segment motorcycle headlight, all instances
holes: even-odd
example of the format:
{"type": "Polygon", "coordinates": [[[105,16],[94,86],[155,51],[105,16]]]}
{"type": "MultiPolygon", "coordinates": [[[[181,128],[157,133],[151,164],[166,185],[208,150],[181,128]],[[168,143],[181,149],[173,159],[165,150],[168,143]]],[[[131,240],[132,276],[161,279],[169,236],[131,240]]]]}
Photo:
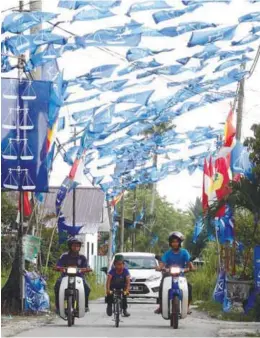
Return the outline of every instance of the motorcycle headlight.
{"type": "Polygon", "coordinates": [[[155,281],[160,279],[161,277],[157,275],[153,275],[151,276],[146,280],[149,281],[155,281]]]}
{"type": "Polygon", "coordinates": [[[77,274],[77,268],[73,267],[68,267],[67,270],[67,274],[73,274],[71,275],[76,274],[77,274]]]}
{"type": "Polygon", "coordinates": [[[170,269],[170,273],[173,275],[180,275],[181,271],[182,270],[178,267],[173,267],[170,269]]]}

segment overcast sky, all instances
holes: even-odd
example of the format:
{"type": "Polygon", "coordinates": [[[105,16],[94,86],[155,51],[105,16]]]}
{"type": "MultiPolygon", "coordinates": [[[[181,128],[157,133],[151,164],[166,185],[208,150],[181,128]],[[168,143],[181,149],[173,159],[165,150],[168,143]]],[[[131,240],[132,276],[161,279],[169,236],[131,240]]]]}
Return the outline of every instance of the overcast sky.
{"type": "MultiPolygon", "coordinates": [[[[197,21],[205,21],[228,25],[237,24],[237,18],[243,14],[254,11],[260,10],[260,4],[251,5],[245,0],[233,0],[232,5],[216,4],[206,5],[202,8],[185,16],[156,25],[151,18],[152,11],[135,13],[133,19],[144,23],[148,27],[156,29],[168,26],[172,26],[182,22],[197,21]]],[[[65,53],[59,61],[60,68],[64,70],[65,79],[70,79],[88,72],[93,67],[103,64],[117,63],[121,69],[126,67],[128,63],[124,58],[127,48],[108,48],[118,54],[111,54],[97,48],[92,47],[79,51],[65,53]]],[[[173,175],[158,183],[158,190],[161,195],[166,197],[168,201],[181,208],[185,208],[189,203],[195,200],[196,196],[201,196],[202,172],[198,170],[191,176],[185,171],[178,175],[173,175]]],[[[181,133],[199,126],[208,126],[223,128],[223,124],[229,111],[229,101],[226,100],[217,104],[210,104],[200,109],[194,110],[175,119],[176,131],[181,133]]],[[[176,48],[172,53],[164,53],[154,56],[157,61],[167,65],[174,64],[176,59],[194,54],[197,51],[201,51],[203,47],[189,49],[185,47],[191,34],[185,34],[175,38],[146,38],[142,41],[140,46],[145,46],[156,49],[165,48],[176,48]]],[[[250,128],[253,123],[260,121],[260,62],[259,62],[252,77],[246,81],[245,103],[244,108],[242,134],[243,138],[250,135],[250,128]]],[[[135,0],[123,0],[123,5],[112,10],[119,15],[115,17],[89,22],[76,22],[72,24],[68,23],[62,26],[79,35],[89,33],[101,28],[117,26],[130,21],[124,14],[131,4],[139,1],[135,0]]],[[[173,89],[167,89],[166,84],[169,80],[162,77],[157,77],[151,86],[139,86],[136,91],[155,89],[154,100],[173,94],[173,89]]],[[[108,92],[101,95],[100,101],[94,100],[90,103],[62,109],[61,114],[67,117],[72,113],[104,102],[110,102],[121,93],[108,92]]],[[[54,171],[51,176],[51,185],[60,185],[70,168],[59,157],[54,164],[54,171]]],[[[57,0],[43,1],[43,9],[47,11],[60,12],[62,19],[70,20],[74,11],[57,9],[57,0]]],[[[186,145],[181,147],[181,152],[170,158],[187,158],[190,154],[186,145]]],[[[182,75],[171,77],[171,81],[182,81],[195,75],[186,72],[182,75]]],[[[90,91],[86,93],[78,88],[70,100],[90,95],[90,91]]],[[[71,128],[67,128],[59,134],[59,138],[64,142],[71,134],[71,128]]],[[[12,0],[1,2],[2,9],[10,8],[19,2],[12,0]]],[[[217,64],[215,58],[208,66],[206,75],[210,75],[217,64]]],[[[238,38],[245,36],[245,30],[249,28],[246,24],[236,32],[238,38]]],[[[230,49],[230,41],[216,44],[225,49],[230,49]]],[[[136,74],[132,74],[126,78],[134,83],[136,74]]],[[[87,179],[83,180],[82,185],[90,185],[87,179]]],[[[226,89],[236,90],[236,84],[226,89]]],[[[259,42],[251,45],[256,49],[259,42]]],[[[95,173],[95,162],[91,171],[95,173]]],[[[254,58],[255,52],[249,55],[254,58]]],[[[58,29],[54,33],[62,33],[58,29]]],[[[247,70],[252,65],[248,63],[247,70]]],[[[173,2],[179,5],[180,1],[173,2]]],[[[245,48],[244,45],[237,49],[245,48]]],[[[113,75],[112,79],[118,78],[113,75]]]]}

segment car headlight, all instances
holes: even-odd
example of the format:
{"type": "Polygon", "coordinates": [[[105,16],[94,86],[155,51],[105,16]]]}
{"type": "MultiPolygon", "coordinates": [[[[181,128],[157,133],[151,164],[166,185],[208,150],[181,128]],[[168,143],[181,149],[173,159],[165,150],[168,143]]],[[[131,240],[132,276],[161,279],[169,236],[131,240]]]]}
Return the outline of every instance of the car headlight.
{"type": "Polygon", "coordinates": [[[147,277],[147,281],[155,281],[160,279],[162,277],[157,275],[154,275],[150,276],[148,279],[147,277]]]}

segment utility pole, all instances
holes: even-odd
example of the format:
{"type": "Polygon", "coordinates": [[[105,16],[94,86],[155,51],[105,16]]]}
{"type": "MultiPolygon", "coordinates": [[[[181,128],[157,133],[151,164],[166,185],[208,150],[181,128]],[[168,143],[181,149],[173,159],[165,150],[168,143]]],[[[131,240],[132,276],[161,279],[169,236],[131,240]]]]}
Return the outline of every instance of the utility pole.
{"type": "MultiPolygon", "coordinates": [[[[134,201],[133,218],[133,226],[136,219],[137,205],[137,200],[136,187],[134,190],[134,201]]],[[[135,250],[136,234],[136,229],[134,226],[132,233],[132,252],[136,251],[135,250]]]]}
{"type": "MultiPolygon", "coordinates": [[[[239,85],[238,98],[238,103],[236,112],[237,112],[236,134],[236,137],[237,141],[241,141],[242,128],[243,110],[244,100],[245,84],[245,80],[244,78],[240,81],[239,85]]],[[[245,70],[245,64],[242,64],[241,69],[242,71],[245,70]]]]}
{"type": "Polygon", "coordinates": [[[111,206],[108,199],[107,202],[107,208],[109,223],[109,236],[108,253],[108,266],[109,266],[112,259],[112,255],[113,255],[112,251],[113,241],[113,228],[112,213],[111,206]]]}
{"type": "Polygon", "coordinates": [[[121,213],[120,230],[120,251],[123,252],[124,250],[124,191],[121,199],[121,213]]]}
{"type": "MultiPolygon", "coordinates": [[[[19,281],[20,293],[21,309],[22,314],[24,310],[24,272],[25,264],[24,260],[23,239],[23,234],[24,228],[23,230],[24,214],[24,193],[22,189],[21,191],[21,173],[19,176],[20,185],[19,190],[20,188],[19,195],[19,202],[20,214],[18,234],[19,262],[19,274],[20,279],[19,281]]],[[[18,71],[19,87],[23,77],[23,72],[25,61],[25,57],[23,54],[19,56],[18,61],[18,71]]],[[[20,122],[20,103],[18,103],[17,116],[17,139],[21,138],[19,126],[20,122]]],[[[24,8],[24,3],[23,1],[19,1],[19,12],[23,12],[24,8]]],[[[20,169],[20,165],[18,163],[19,167],[20,169]]]]}
{"type": "MultiPolygon", "coordinates": [[[[73,221],[72,223],[75,228],[76,224],[76,189],[74,186],[73,193],[73,221]]],[[[76,127],[74,127],[74,138],[76,134],[76,127]]],[[[76,146],[76,138],[74,141],[74,146],[76,146]]]]}
{"type": "MultiPolygon", "coordinates": [[[[30,12],[41,12],[42,10],[42,1],[40,0],[36,0],[38,1],[30,1],[30,12]]],[[[32,73],[33,73],[33,78],[36,80],[41,80],[42,70],[41,72],[41,67],[37,67],[32,73]]],[[[35,26],[30,29],[30,33],[33,34],[38,34],[41,29],[42,29],[42,25],[40,24],[36,26],[35,26]]]]}
{"type": "MultiPolygon", "coordinates": [[[[154,214],[155,199],[156,191],[156,183],[153,183],[152,186],[152,198],[151,200],[150,213],[152,217],[154,214]]],[[[157,168],[158,156],[156,152],[153,156],[153,166],[157,168]]]]}
{"type": "MultiPolygon", "coordinates": [[[[239,82],[238,99],[236,113],[237,113],[236,134],[236,139],[237,141],[241,141],[242,131],[243,109],[244,105],[245,85],[245,78],[244,78],[239,82]]],[[[235,229],[235,223],[234,226],[234,239],[232,248],[232,252],[230,256],[231,258],[231,263],[232,275],[235,275],[236,273],[235,254],[236,256],[236,246],[235,241],[236,243],[235,236],[236,236],[235,229]]],[[[244,62],[241,66],[241,70],[243,71],[246,69],[246,65],[244,62]]]]}

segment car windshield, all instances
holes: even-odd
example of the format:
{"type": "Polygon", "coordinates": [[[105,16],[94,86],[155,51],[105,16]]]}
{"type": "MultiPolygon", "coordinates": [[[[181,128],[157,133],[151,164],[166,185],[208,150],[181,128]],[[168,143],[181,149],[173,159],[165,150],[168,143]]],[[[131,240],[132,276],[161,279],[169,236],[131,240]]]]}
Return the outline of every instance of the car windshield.
{"type": "Polygon", "coordinates": [[[153,269],[157,266],[156,259],[153,257],[135,257],[127,256],[125,257],[124,258],[125,264],[128,269],[153,269]]]}

